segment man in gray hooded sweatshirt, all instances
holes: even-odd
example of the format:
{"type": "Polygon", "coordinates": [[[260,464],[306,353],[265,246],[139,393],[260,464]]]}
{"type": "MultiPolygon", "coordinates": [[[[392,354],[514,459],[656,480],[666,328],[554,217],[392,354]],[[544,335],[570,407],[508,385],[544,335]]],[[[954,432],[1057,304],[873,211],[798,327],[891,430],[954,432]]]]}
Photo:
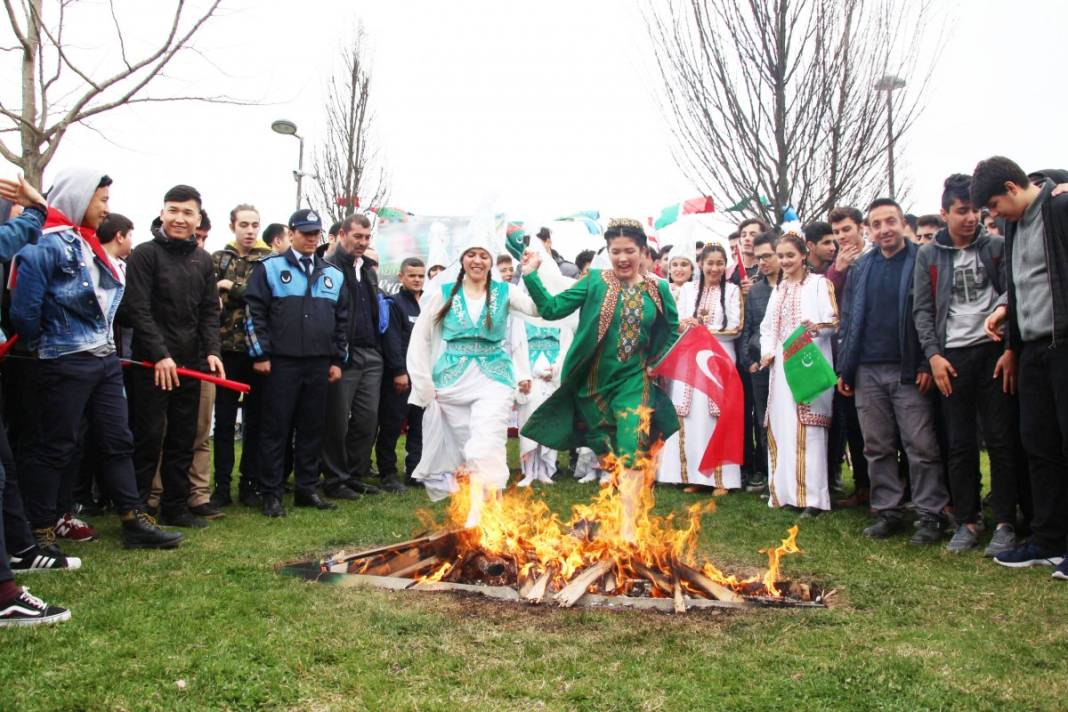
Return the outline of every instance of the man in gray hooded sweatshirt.
{"type": "Polygon", "coordinates": [[[10,319],[21,337],[38,352],[34,386],[39,406],[39,437],[27,454],[20,477],[28,517],[40,545],[52,544],[57,517],[56,504],[62,475],[79,458],[79,431],[85,413],[90,417],[94,441],[85,444],[100,451],[102,485],[108,492],[122,521],[122,542],[128,548],[170,548],[179,545],[181,534],[161,531],[141,509],[132,461],[133,445],[121,368],[114,341],[113,323],[126,284],[122,273],[103,248],[94,232],[108,212],[110,178],[98,171],[72,168],[59,174],[49,195],[50,203],[40,242],[25,247],[17,254],[10,319]]]}

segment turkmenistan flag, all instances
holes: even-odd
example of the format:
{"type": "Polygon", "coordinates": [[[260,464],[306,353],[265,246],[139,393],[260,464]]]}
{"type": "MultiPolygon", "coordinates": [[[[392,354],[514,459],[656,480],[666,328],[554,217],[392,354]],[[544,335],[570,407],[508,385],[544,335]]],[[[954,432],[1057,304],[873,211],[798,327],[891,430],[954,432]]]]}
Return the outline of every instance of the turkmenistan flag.
{"type": "Polygon", "coordinates": [[[785,376],[795,401],[802,404],[809,404],[828,389],[836,385],[837,377],[831,365],[824,356],[804,326],[798,326],[783,343],[785,376]]]}
{"type": "Polygon", "coordinates": [[[506,239],[505,246],[508,252],[517,260],[521,260],[526,247],[526,232],[521,221],[508,222],[506,229],[506,239]]]}
{"type": "Polygon", "coordinates": [[[673,223],[683,215],[714,212],[714,205],[711,197],[703,196],[672,205],[667,207],[662,210],[660,215],[655,221],[654,226],[658,230],[673,223]]]}

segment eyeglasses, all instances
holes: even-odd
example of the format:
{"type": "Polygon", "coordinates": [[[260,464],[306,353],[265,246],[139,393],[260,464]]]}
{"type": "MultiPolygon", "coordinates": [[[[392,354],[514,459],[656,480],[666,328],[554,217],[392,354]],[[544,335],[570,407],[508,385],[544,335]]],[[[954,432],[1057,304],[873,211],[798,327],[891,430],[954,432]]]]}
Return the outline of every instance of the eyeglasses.
{"type": "Polygon", "coordinates": [[[755,259],[759,262],[763,262],[771,260],[775,257],[774,253],[765,253],[767,254],[754,255],[755,259]]]}

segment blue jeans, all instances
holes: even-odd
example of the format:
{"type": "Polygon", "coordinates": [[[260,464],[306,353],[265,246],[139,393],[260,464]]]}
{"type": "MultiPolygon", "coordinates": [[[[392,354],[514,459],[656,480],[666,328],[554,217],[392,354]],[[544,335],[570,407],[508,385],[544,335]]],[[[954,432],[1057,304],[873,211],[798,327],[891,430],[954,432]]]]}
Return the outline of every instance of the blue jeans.
{"type": "Polygon", "coordinates": [[[37,365],[35,387],[40,409],[40,437],[26,456],[24,470],[20,475],[28,518],[34,528],[52,527],[57,521],[57,500],[64,474],[80,458],[79,437],[83,416],[88,413],[93,439],[84,445],[98,449],[100,464],[100,484],[115,504],[117,512],[124,513],[140,508],[132,459],[133,439],[128,424],[128,412],[120,361],[116,355],[101,357],[86,353],[75,353],[52,359],[41,359],[37,365]]]}

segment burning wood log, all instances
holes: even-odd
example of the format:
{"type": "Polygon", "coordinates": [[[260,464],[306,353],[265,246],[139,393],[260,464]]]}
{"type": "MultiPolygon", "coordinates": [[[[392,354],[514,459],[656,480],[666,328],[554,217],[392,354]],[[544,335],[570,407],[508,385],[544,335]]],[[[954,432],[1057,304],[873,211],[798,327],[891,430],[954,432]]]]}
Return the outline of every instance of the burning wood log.
{"type": "Polygon", "coordinates": [[[391,573],[392,576],[401,578],[410,577],[417,572],[441,563],[441,560],[435,555],[431,555],[430,557],[422,559],[409,566],[396,570],[391,573]]]}
{"type": "Polygon", "coordinates": [[[713,599],[738,603],[745,600],[742,596],[730,589],[714,581],[700,572],[677,561],[672,566],[678,577],[701,591],[713,599]]]}
{"type": "Polygon", "coordinates": [[[588,588],[610,571],[613,565],[611,561],[602,559],[592,565],[576,576],[562,589],[554,596],[554,600],[562,607],[571,607],[586,593],[588,588]]]}
{"type": "Polygon", "coordinates": [[[370,575],[396,575],[397,571],[407,568],[421,559],[421,555],[418,548],[411,548],[377,565],[370,568],[363,573],[370,575]]]}
{"type": "Polygon", "coordinates": [[[486,577],[500,577],[507,571],[507,562],[502,558],[487,554],[482,554],[475,557],[473,562],[479,573],[486,577]]]}
{"type": "Polygon", "coordinates": [[[655,587],[667,595],[673,595],[673,587],[669,578],[638,561],[632,561],[631,563],[635,572],[639,575],[653,583],[655,587]]]}
{"type": "Polygon", "coordinates": [[[673,598],[674,606],[674,612],[678,614],[685,613],[687,609],[687,607],[680,581],[676,578],[674,582],[673,598]]]}
{"type": "Polygon", "coordinates": [[[535,581],[530,590],[524,597],[528,601],[537,604],[541,603],[544,598],[548,585],[555,571],[555,567],[550,565],[543,571],[535,581]]]}

